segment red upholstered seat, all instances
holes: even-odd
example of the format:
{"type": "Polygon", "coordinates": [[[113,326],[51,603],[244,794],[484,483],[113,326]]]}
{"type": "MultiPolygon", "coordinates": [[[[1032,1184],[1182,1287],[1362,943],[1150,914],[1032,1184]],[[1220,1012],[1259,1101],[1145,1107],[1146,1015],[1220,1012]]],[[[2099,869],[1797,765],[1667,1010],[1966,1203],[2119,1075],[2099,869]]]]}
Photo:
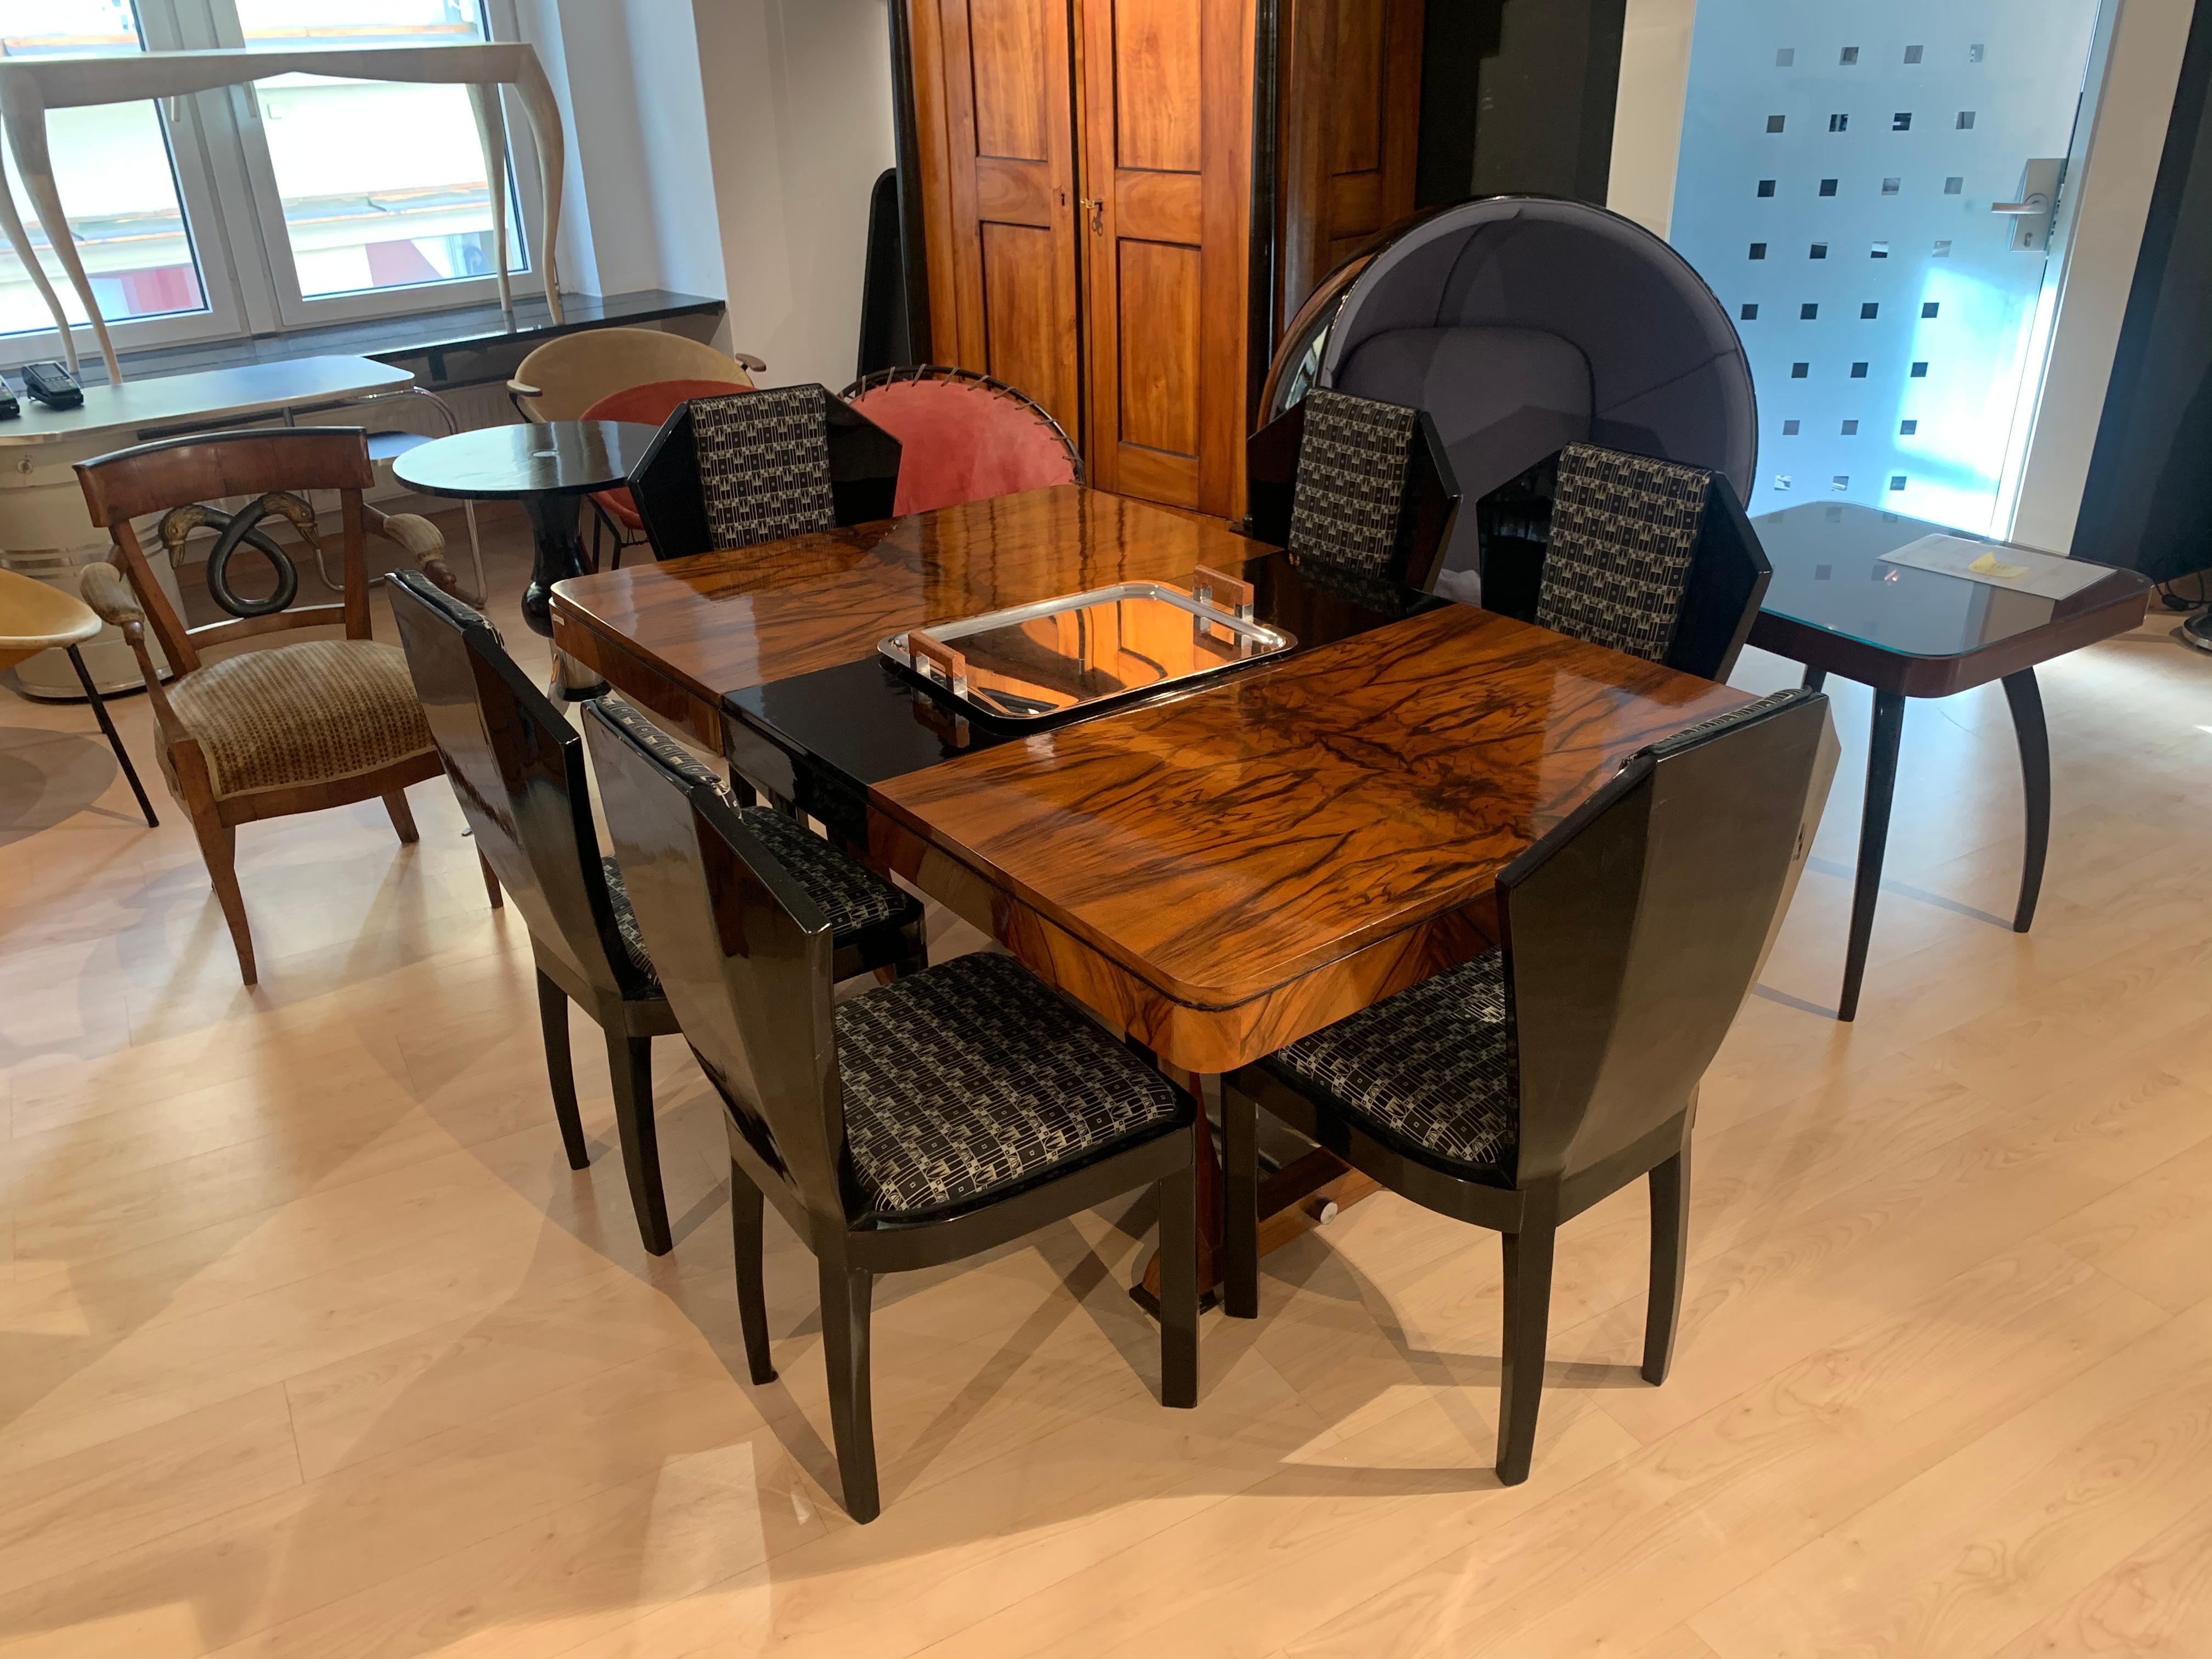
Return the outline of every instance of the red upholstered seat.
{"type": "MultiPolygon", "coordinates": [[[[681,405],[690,399],[754,389],[739,384],[710,380],[678,380],[651,382],[609,393],[586,408],[581,419],[660,426],[681,405]]],[[[617,488],[595,493],[591,499],[613,519],[630,531],[641,531],[641,520],[626,488],[617,488]]]]}
{"type": "Polygon", "coordinates": [[[894,380],[849,398],[850,405],[900,441],[902,448],[895,511],[902,514],[1076,481],[1075,465],[1060,434],[1031,407],[985,386],[945,379],[894,380]]]}

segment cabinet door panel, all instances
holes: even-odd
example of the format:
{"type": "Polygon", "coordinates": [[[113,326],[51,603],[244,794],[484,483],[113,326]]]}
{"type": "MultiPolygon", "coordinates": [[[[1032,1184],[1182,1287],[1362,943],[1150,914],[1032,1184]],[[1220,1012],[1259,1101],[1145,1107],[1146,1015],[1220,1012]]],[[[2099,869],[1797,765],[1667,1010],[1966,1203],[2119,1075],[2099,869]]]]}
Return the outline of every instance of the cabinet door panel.
{"type": "Polygon", "coordinates": [[[1072,43],[1064,0],[908,0],[915,46],[918,124],[921,128],[935,357],[939,361],[993,374],[1036,398],[1072,434],[1081,430],[1072,43]]]}
{"type": "Polygon", "coordinates": [[[1099,486],[1228,517],[1242,514],[1248,329],[1250,137],[1254,11],[1252,0],[1078,0],[1083,26],[1085,195],[1098,204],[1083,228],[1091,479],[1099,486]]]}

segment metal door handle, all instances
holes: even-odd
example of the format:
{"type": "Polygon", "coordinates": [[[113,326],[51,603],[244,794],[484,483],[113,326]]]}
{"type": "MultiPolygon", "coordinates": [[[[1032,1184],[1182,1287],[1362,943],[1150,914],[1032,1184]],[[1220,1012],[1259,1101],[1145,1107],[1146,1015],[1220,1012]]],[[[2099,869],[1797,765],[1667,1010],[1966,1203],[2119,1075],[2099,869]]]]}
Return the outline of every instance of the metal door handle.
{"type": "Polygon", "coordinates": [[[1103,199],[1080,198],[1078,205],[1090,213],[1091,221],[1091,228],[1093,234],[1103,233],[1103,211],[1105,204],[1103,199]]]}
{"type": "Polygon", "coordinates": [[[2026,200],[2010,203],[1992,203],[1990,210],[1994,214],[2009,216],[2039,215],[2051,212],[2051,204],[2049,196],[2039,192],[2029,195],[2026,200]]]}

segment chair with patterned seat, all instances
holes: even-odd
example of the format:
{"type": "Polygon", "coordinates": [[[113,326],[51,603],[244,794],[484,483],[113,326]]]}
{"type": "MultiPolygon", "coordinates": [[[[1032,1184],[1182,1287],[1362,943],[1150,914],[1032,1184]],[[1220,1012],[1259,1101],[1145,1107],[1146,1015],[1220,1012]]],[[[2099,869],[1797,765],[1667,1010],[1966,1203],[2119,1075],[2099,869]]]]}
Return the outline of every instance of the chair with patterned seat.
{"type": "MultiPolygon", "coordinates": [[[[570,1003],[582,1006],[603,1030],[627,1180],[646,1249],[658,1255],[672,1248],[653,1113],[652,1038],[677,1033],[677,1023],[640,933],[617,863],[600,853],[586,781],[582,738],[514,663],[489,621],[422,574],[404,571],[392,579],[391,597],[415,688],[441,762],[491,878],[512,895],[530,931],[549,1079],[570,1167],[583,1170],[589,1162],[574,1091],[568,1030],[570,1003]]],[[[838,976],[917,971],[927,962],[920,903],[781,814],[749,806],[737,811],[755,833],[770,842],[833,922],[838,976]]],[[[723,787],[712,771],[641,716],[632,716],[669,766],[704,786],[723,787]]]]}
{"type": "Polygon", "coordinates": [[[1161,1399],[1170,1407],[1194,1405],[1197,1389],[1196,1183],[1191,1098],[1005,955],[964,955],[833,1006],[833,924],[761,823],[736,812],[726,796],[671,757],[635,711],[600,701],[585,716],[607,819],[644,938],[687,1041],[726,1105],[737,1290],[749,1368],[757,1384],[772,1380],[762,1266],[763,1203],[771,1200],[817,1259],[834,1437],[847,1509],[860,1522],[878,1512],[868,1352],[872,1281],[878,1274],[945,1264],[1005,1243],[1134,1188],[1158,1183],[1161,1209],[1161,1399]]]}
{"type": "Polygon", "coordinates": [[[121,571],[106,563],[86,570],[81,589],[94,612],[120,629],[137,655],[161,738],[158,757],[172,793],[191,818],[246,984],[258,981],[251,932],[234,868],[235,829],[242,823],[380,798],[403,843],[418,838],[404,789],[437,775],[438,762],[398,647],[372,639],[364,542],[371,525],[422,563],[442,566],[443,537],[424,519],[374,514],[361,499],[376,477],[360,428],[302,428],[226,433],[156,441],[76,464],[93,524],[109,530],[121,571]],[[208,593],[231,619],[186,629],[154,575],[131,521],[160,513],[159,537],[177,565],[196,531],[215,533],[205,566],[208,593]],[[300,576],[290,553],[266,528],[272,520],[289,525],[293,547],[319,554],[317,516],[305,492],[335,491],[342,520],[342,603],[295,606],[300,576]],[[276,632],[339,626],[344,637],[280,644],[210,661],[204,653],[276,632]],[[243,596],[230,580],[232,556],[250,547],[269,565],[274,583],[264,595],[243,596]],[[145,645],[149,626],[176,675],[165,684],[145,645]],[[242,495],[247,503],[232,513],[204,503],[242,495]]]}
{"type": "Polygon", "coordinates": [[[1247,445],[1249,530],[1256,538],[1287,548],[1303,562],[1339,577],[1414,590],[1428,588],[1452,533],[1461,498],[1431,416],[1419,410],[1318,389],[1253,436],[1247,445]]]}
{"type": "Polygon", "coordinates": [[[1670,1366],[1683,1284],[1691,1133],[1699,1082],[1755,978],[1785,908],[1824,794],[1828,734],[1825,697],[1793,690],[1720,715],[1639,752],[1598,794],[1509,866],[1496,884],[1501,947],[1297,1041],[1225,1079],[1225,1310],[1253,1317],[1258,1309],[1256,1109],[1262,1107],[1379,1182],[1428,1209],[1501,1232],[1504,1255],[1504,1325],[1497,1466],[1505,1485],[1527,1479],[1541,1393],[1555,1235],[1562,1224],[1626,1184],[1649,1179],[1652,1254],[1642,1376],[1657,1385],[1670,1366]]]}
{"type": "Polygon", "coordinates": [[[900,442],[817,384],[687,399],[669,417],[631,475],[629,486],[644,532],[660,561],[715,550],[744,548],[805,533],[890,518],[895,510],[901,466],[900,442]]]}
{"type": "Polygon", "coordinates": [[[1570,635],[1711,679],[1726,680],[1748,635],[1771,577],[1771,565],[1727,478],[1717,472],[1591,445],[1572,445],[1476,507],[1483,520],[1482,589],[1484,605],[1570,635]]]}

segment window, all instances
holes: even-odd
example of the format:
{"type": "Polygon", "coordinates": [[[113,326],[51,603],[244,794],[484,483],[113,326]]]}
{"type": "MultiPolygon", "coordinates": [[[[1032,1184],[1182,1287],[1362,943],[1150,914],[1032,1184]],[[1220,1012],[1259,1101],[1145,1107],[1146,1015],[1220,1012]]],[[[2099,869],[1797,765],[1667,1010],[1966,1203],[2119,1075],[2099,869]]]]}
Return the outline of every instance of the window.
{"type": "Polygon", "coordinates": [[[1917,435],[1917,419],[1905,419],[1900,422],[1899,429],[1900,435],[1909,436],[1917,435]]]}
{"type": "Polygon", "coordinates": [[[1783,426],[1784,435],[1799,435],[1802,424],[1800,420],[1793,418],[1784,420],[1783,426]]]}
{"type": "Polygon", "coordinates": [[[1839,180],[1832,178],[1822,179],[1820,183],[1818,194],[1822,198],[1830,198],[1837,196],[1839,180]]]}
{"type": "Polygon", "coordinates": [[[1879,313],[1879,302],[1863,302],[1860,315],[1863,320],[1877,319],[1879,313]]]}
{"type": "Polygon", "coordinates": [[[1839,64],[1844,66],[1856,65],[1859,61],[1860,49],[1855,46],[1840,48],[1839,64]]]}
{"type": "Polygon", "coordinates": [[[1827,258],[1828,246],[1826,242],[1816,242],[1810,245],[1808,251],[1808,258],[1815,260],[1824,260],[1827,258]]]}
{"type": "Polygon", "coordinates": [[[1957,196],[1962,193],[1964,179],[1962,175],[1947,176],[1943,193],[1949,196],[1957,196]]]}
{"type": "Polygon", "coordinates": [[[1755,320],[1759,313],[1758,303],[1753,302],[1747,302],[1741,307],[1741,319],[1746,321],[1755,320]]]}
{"type": "Polygon", "coordinates": [[[1771,114],[1767,118],[1766,131],[1769,134],[1779,134],[1785,131],[1785,117],[1781,114],[1771,114]]]}
{"type": "Polygon", "coordinates": [[[1840,133],[1848,130],[1848,113],[1831,113],[1827,130],[1832,133],[1840,133]]]}
{"type": "Polygon", "coordinates": [[[1776,195],[1777,179],[1760,179],[1757,185],[1756,195],[1761,198],[1770,198],[1776,195]]]}
{"type": "Polygon", "coordinates": [[[1923,63],[1924,56],[1924,46],[1918,45],[1911,45],[1905,47],[1903,61],[1907,64],[1918,64],[1923,63]]]}
{"type": "MultiPolygon", "coordinates": [[[[295,75],[155,102],[53,110],[46,119],[57,185],[103,313],[121,350],[482,301],[494,292],[489,184],[467,89],[295,75]]],[[[513,0],[0,0],[0,51],[9,55],[127,56],[148,50],[406,46],[515,37],[513,0]]],[[[0,362],[61,356],[47,308],[20,259],[0,246],[0,362]]],[[[8,176],[35,251],[72,321],[82,315],[10,159],[8,176]]],[[[500,179],[508,200],[508,267],[520,276],[531,244],[514,179],[500,179]]]]}
{"type": "Polygon", "coordinates": [[[1818,318],[1818,307],[1816,303],[1807,302],[1801,305],[1801,320],[1813,320],[1818,318]]]}
{"type": "Polygon", "coordinates": [[[1749,245],[1748,258],[1754,261],[1763,260],[1766,258],[1767,244],[1761,242],[1756,242],[1749,245]]]}
{"type": "Polygon", "coordinates": [[[1791,372],[1791,378],[1800,380],[1809,378],[1809,363],[1803,362],[1793,362],[1791,372]]]}
{"type": "Polygon", "coordinates": [[[1892,131],[1906,131],[1911,130],[1912,117],[1910,112],[1899,112],[1893,114],[1892,131]]]}
{"type": "Polygon", "coordinates": [[[1856,419],[1844,419],[1841,424],[1841,434],[1845,436],[1856,435],[1859,430],[1860,422],[1856,419]]]}
{"type": "Polygon", "coordinates": [[[1941,302],[1927,301],[1923,304],[1921,313],[1923,319],[1936,319],[1939,314],[1941,302]]]}

